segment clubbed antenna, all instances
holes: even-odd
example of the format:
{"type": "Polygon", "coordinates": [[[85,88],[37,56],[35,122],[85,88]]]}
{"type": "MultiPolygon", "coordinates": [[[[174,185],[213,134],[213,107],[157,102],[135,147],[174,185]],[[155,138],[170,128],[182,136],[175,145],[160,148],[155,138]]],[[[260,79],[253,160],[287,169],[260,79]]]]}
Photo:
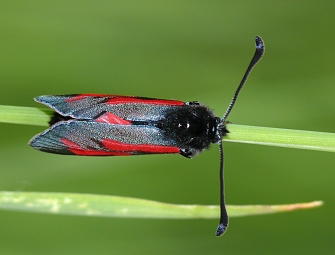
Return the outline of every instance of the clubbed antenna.
{"type": "Polygon", "coordinates": [[[253,68],[259,61],[262,57],[264,53],[265,49],[265,45],[261,37],[257,36],[256,36],[255,40],[256,44],[256,50],[254,55],[244,75],[242,80],[235,93],[225,113],[222,118],[223,123],[224,122],[230,113],[236,101],[238,96],[246,81],[249,75],[253,68]]]}
{"type": "MultiPolygon", "coordinates": [[[[265,50],[265,46],[263,40],[257,35],[255,39],[256,43],[256,50],[254,55],[244,75],[242,80],[235,93],[226,111],[221,120],[221,123],[224,127],[225,121],[227,117],[230,113],[236,101],[239,94],[249,75],[254,66],[259,62],[263,55],[265,50]]],[[[222,236],[226,232],[228,225],[228,216],[225,203],[224,188],[224,154],[222,144],[222,136],[219,141],[220,159],[220,211],[221,215],[220,218],[220,222],[216,232],[216,237],[222,236]]]]}

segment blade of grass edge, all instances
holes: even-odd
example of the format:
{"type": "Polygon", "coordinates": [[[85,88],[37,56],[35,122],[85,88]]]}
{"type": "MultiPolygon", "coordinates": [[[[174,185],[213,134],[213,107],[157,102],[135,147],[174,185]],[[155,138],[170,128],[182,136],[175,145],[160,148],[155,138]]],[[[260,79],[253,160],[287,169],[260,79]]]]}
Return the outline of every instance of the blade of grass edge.
{"type": "MultiPolygon", "coordinates": [[[[138,218],[155,218],[178,219],[194,219],[198,218],[205,219],[216,219],[219,215],[219,206],[207,205],[186,205],[172,204],[135,198],[114,196],[86,194],[64,193],[23,192],[6,192],[0,192],[0,209],[7,210],[55,214],[88,216],[111,217],[138,218]]],[[[323,205],[322,201],[313,201],[315,202],[280,205],[255,205],[237,206],[235,205],[227,206],[230,217],[236,217],[283,212],[316,207],[323,205]]]]}

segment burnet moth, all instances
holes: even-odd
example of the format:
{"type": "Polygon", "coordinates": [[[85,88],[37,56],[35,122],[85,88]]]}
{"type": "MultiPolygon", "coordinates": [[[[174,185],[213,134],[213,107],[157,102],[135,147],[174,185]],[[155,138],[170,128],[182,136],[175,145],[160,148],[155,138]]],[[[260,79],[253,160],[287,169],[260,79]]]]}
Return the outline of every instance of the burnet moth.
{"type": "Polygon", "coordinates": [[[257,36],[255,39],[256,43],[256,51],[225,113],[221,119],[214,114],[210,109],[198,102],[187,102],[130,96],[95,94],[80,94],[39,96],[34,100],[56,110],[49,123],[50,128],[32,138],[29,144],[34,148],[41,151],[58,154],[90,156],[118,156],[152,154],[161,154],[178,153],[187,158],[191,158],[209,147],[211,143],[219,144],[220,160],[220,207],[221,211],[220,222],[215,235],[220,236],[224,234],[228,226],[228,216],[225,205],[224,186],[224,155],[222,145],[222,138],[229,133],[226,127],[226,119],[230,113],[245,82],[252,69],[264,54],[265,46],[261,38],[257,36]]]}

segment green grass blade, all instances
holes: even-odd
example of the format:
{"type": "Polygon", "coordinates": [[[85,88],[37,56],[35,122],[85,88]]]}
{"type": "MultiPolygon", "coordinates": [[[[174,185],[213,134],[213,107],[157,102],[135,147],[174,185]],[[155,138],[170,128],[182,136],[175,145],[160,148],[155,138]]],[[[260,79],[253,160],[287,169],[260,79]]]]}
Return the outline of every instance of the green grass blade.
{"type": "MultiPolygon", "coordinates": [[[[28,192],[0,192],[0,209],[44,213],[71,215],[111,217],[136,218],[154,218],[177,219],[217,219],[219,216],[219,206],[192,205],[182,205],[165,203],[141,199],[125,197],[101,195],[65,193],[50,193],[28,192]]],[[[271,206],[267,205],[227,206],[230,217],[248,216],[253,215],[275,213],[316,207],[322,205],[322,201],[314,201],[316,202],[284,205],[275,205],[271,206]]]]}
{"type": "Polygon", "coordinates": [[[53,111],[50,109],[40,109],[31,107],[27,107],[11,106],[0,105],[0,122],[6,123],[19,124],[31,125],[44,126],[48,126],[48,123],[50,119],[50,117],[53,111]]]}
{"type": "MultiPolygon", "coordinates": [[[[282,129],[277,128],[259,127],[241,125],[229,124],[228,128],[230,132],[224,139],[226,141],[256,144],[275,146],[324,151],[335,152],[335,133],[330,133],[309,131],[282,129]]],[[[31,125],[48,126],[48,122],[53,111],[50,109],[41,109],[28,107],[6,106],[0,106],[0,122],[31,125]]]]}
{"type": "Polygon", "coordinates": [[[274,146],[285,147],[314,150],[323,151],[335,152],[335,134],[331,133],[310,131],[295,130],[274,128],[264,127],[246,126],[240,125],[229,125],[228,128],[230,132],[225,139],[225,141],[238,142],[253,144],[267,145],[274,146]]]}

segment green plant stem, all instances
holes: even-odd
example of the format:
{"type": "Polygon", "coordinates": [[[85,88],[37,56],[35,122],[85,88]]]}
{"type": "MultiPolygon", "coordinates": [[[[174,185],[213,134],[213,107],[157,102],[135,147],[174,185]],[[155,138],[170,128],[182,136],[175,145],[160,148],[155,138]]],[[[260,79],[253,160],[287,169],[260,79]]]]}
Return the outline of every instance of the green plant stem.
{"type": "Polygon", "coordinates": [[[226,137],[225,141],[265,145],[303,149],[323,151],[335,152],[335,134],[333,133],[320,132],[285,129],[262,127],[236,125],[230,124],[228,128],[230,132],[226,137]]]}
{"type": "MultiPolygon", "coordinates": [[[[275,146],[314,150],[335,152],[335,134],[331,133],[307,131],[262,127],[258,127],[242,125],[228,124],[227,127],[230,132],[224,139],[226,141],[275,146]]],[[[41,109],[28,107],[6,106],[0,106],[0,122],[16,124],[47,126],[53,111],[47,108],[41,109]]]]}
{"type": "Polygon", "coordinates": [[[46,109],[48,108],[43,109],[28,107],[10,106],[0,105],[0,122],[6,123],[17,124],[31,125],[42,126],[48,126],[48,123],[53,112],[51,109],[46,109]]]}
{"type": "MultiPolygon", "coordinates": [[[[218,219],[220,209],[219,206],[191,205],[185,205],[165,203],[136,198],[113,196],[86,194],[64,193],[22,192],[3,192],[0,192],[0,209],[44,213],[72,215],[108,217],[139,218],[184,219],[195,219],[199,218],[206,219],[218,219]]],[[[313,201],[315,202],[280,205],[248,205],[240,206],[232,205],[227,207],[230,217],[236,217],[283,212],[317,207],[322,205],[322,201],[313,201]]]]}

